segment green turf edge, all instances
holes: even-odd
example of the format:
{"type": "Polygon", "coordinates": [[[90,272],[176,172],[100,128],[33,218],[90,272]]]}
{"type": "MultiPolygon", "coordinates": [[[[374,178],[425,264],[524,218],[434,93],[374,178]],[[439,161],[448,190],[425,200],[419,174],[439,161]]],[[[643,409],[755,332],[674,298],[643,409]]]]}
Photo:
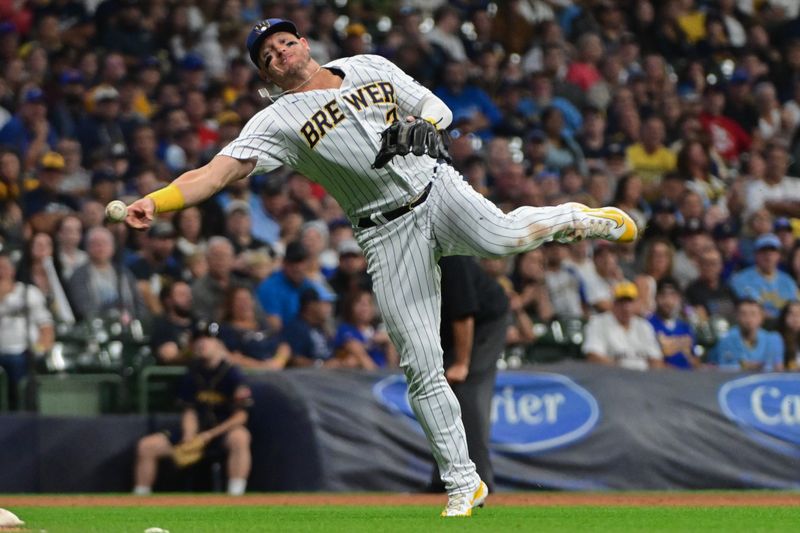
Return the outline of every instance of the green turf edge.
{"type": "Polygon", "coordinates": [[[50,533],[142,533],[148,527],[160,527],[173,533],[247,532],[356,532],[395,531],[406,533],[448,531],[479,531],[483,533],[513,531],[534,531],[538,533],[583,531],[622,532],[699,532],[720,531],[736,533],[765,532],[800,532],[800,509],[788,507],[600,507],[596,506],[510,507],[492,507],[476,510],[473,517],[466,519],[443,519],[438,516],[440,508],[429,506],[353,507],[343,506],[280,506],[227,507],[223,506],[67,507],[14,507],[10,509],[25,521],[30,531],[46,531],[50,533]]]}

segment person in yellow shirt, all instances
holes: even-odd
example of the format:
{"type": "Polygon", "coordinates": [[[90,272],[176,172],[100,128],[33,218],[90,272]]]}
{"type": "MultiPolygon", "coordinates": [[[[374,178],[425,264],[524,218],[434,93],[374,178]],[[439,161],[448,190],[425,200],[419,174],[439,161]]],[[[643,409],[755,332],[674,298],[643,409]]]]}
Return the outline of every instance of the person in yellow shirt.
{"type": "Polygon", "coordinates": [[[665,133],[665,127],[662,119],[657,116],[651,116],[644,122],[640,137],[640,141],[626,148],[626,161],[629,168],[641,177],[644,189],[644,197],[649,200],[653,198],[664,174],[675,170],[677,162],[676,154],[664,145],[665,133]]]}

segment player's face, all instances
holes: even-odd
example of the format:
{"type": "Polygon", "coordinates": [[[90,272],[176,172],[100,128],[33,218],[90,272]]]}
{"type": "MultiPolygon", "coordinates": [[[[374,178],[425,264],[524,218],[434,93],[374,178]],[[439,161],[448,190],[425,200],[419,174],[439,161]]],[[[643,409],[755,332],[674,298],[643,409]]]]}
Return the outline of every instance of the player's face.
{"type": "Polygon", "coordinates": [[[301,73],[310,60],[310,51],[307,41],[303,38],[299,38],[289,32],[278,32],[267,37],[262,44],[259,56],[261,60],[261,70],[264,75],[278,85],[283,81],[301,73]]]}

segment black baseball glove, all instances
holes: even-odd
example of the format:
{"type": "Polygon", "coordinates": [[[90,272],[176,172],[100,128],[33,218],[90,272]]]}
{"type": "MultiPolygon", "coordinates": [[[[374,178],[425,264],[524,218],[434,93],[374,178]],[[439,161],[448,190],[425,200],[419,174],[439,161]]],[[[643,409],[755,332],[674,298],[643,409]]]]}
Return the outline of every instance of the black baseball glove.
{"type": "Polygon", "coordinates": [[[393,123],[381,133],[381,147],[371,168],[382,168],[397,155],[405,156],[410,152],[417,156],[426,154],[435,159],[443,159],[451,163],[451,159],[447,150],[447,134],[444,130],[440,130],[432,123],[420,117],[415,117],[413,121],[401,120],[393,123]]]}

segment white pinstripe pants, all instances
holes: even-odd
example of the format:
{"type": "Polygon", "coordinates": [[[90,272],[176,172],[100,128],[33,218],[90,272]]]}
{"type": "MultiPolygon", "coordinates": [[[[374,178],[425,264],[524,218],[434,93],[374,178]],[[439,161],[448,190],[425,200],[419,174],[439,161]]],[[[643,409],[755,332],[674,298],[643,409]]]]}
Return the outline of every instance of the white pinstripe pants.
{"type": "Polygon", "coordinates": [[[407,378],[410,404],[427,437],[447,490],[449,494],[469,493],[477,489],[478,479],[474,465],[469,457],[459,404],[444,376],[440,335],[441,292],[438,259],[444,255],[470,255],[482,257],[499,257],[530,250],[569,232],[574,226],[577,211],[563,206],[537,208],[524,206],[506,215],[468,185],[451,166],[439,166],[428,200],[409,213],[378,227],[356,230],[356,238],[364,251],[379,306],[390,336],[400,355],[400,365],[407,378]]]}

